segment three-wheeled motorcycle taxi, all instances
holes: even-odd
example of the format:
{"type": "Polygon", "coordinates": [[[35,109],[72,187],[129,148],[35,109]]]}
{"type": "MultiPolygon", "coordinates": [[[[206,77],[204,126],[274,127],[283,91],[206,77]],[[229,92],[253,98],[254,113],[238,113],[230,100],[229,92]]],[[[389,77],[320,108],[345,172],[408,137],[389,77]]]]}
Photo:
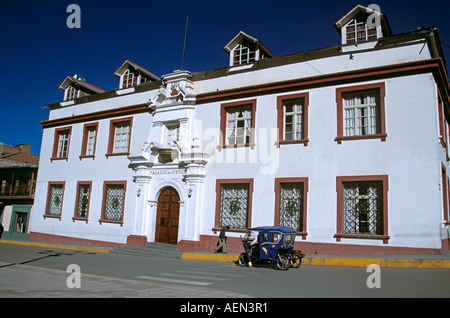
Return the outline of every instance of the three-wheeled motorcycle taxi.
{"type": "Polygon", "coordinates": [[[296,268],[300,267],[301,264],[305,255],[299,251],[293,249],[296,234],[296,230],[283,226],[262,226],[248,229],[242,240],[243,245],[245,252],[240,254],[238,261],[240,266],[247,266],[251,267],[255,264],[262,263],[275,263],[280,270],[286,270],[291,267],[296,268]]]}

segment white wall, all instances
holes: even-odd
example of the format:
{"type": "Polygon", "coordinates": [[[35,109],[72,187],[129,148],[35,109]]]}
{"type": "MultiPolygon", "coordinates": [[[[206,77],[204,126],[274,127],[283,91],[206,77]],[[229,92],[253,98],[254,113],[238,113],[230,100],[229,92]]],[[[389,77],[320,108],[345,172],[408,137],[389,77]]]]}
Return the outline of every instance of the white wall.
{"type": "MultiPolygon", "coordinates": [[[[106,157],[111,119],[131,116],[129,115],[98,120],[97,140],[95,154],[95,159],[89,158],[80,159],[84,124],[88,122],[65,125],[72,127],[68,160],[49,160],[52,156],[54,135],[55,128],[44,128],[40,158],[40,162],[36,188],[34,214],[30,229],[34,232],[112,242],[125,243],[127,237],[133,230],[136,199],[136,188],[133,179],[134,171],[128,167],[130,163],[126,155],[106,157]],[[103,222],[100,226],[98,221],[101,217],[104,181],[120,181],[127,180],[124,220],[123,225],[103,222]],[[63,199],[63,207],[61,221],[57,218],[43,218],[47,199],[48,181],[65,181],[65,187],[63,199]],[[81,221],[73,221],[77,187],[77,181],[92,181],[92,185],[89,212],[89,222],[81,221]]],[[[75,112],[77,114],[93,112],[126,106],[124,99],[131,105],[144,103],[156,92],[145,92],[147,93],[119,97],[115,99],[108,99],[91,103],[59,109],[51,112],[50,118],[66,117],[68,113],[75,112]]],[[[130,153],[139,152],[147,138],[152,122],[152,116],[148,113],[134,114],[131,136],[130,153]]]]}
{"type": "MultiPolygon", "coordinates": [[[[197,106],[196,118],[201,121],[204,133],[203,145],[213,150],[214,155],[207,167],[205,186],[204,220],[201,233],[213,235],[211,229],[214,225],[215,205],[215,179],[254,178],[252,226],[273,225],[275,201],[274,180],[280,177],[309,177],[307,220],[307,241],[332,243],[337,241],[333,236],[336,232],[336,177],[352,175],[389,175],[388,208],[388,224],[389,246],[440,248],[439,227],[442,218],[440,180],[439,147],[437,135],[436,93],[435,82],[430,74],[393,78],[385,80],[386,97],[385,102],[387,139],[383,143],[380,139],[348,140],[338,144],[334,139],[337,133],[336,96],[336,86],[314,88],[306,91],[293,91],[288,94],[309,92],[309,144],[282,145],[278,149],[272,141],[265,141],[270,148],[261,148],[262,137],[257,133],[264,128],[268,131],[277,126],[276,94],[258,97],[256,109],[256,134],[260,137],[255,148],[217,149],[218,142],[214,142],[209,133],[220,126],[220,103],[211,103],[197,106]],[[267,159],[279,157],[272,171],[265,170],[268,166],[267,159]],[[245,163],[236,163],[239,152],[245,159],[245,163]]],[[[357,244],[382,245],[382,240],[343,239],[342,243],[357,244]]],[[[363,82],[344,86],[368,84],[372,82],[363,82]]]]}
{"type": "MultiPolygon", "coordinates": [[[[218,149],[219,139],[221,102],[212,102],[195,106],[195,127],[188,126],[187,130],[194,133],[198,127],[204,150],[209,150],[212,156],[207,166],[202,204],[194,205],[201,208],[199,222],[199,234],[213,235],[216,200],[216,179],[254,178],[252,226],[273,224],[275,203],[274,180],[281,177],[309,177],[309,188],[307,206],[307,241],[314,242],[335,243],[336,223],[336,177],[351,175],[389,175],[388,208],[388,224],[389,246],[440,248],[439,231],[442,219],[442,192],[440,188],[440,163],[443,159],[442,148],[438,142],[438,125],[436,106],[436,86],[431,73],[388,78],[337,86],[317,87],[306,90],[290,91],[282,94],[309,93],[309,144],[282,145],[278,148],[274,145],[277,135],[277,97],[282,93],[225,101],[230,102],[257,98],[256,115],[256,148],[218,149]],[[334,140],[337,134],[336,87],[359,85],[384,82],[386,91],[385,107],[386,141],[378,139],[346,140],[339,144],[334,140]]],[[[44,129],[31,232],[36,232],[123,243],[133,230],[136,199],[136,189],[133,179],[134,171],[127,166],[131,163],[126,156],[105,157],[109,134],[110,118],[99,120],[95,159],[80,159],[83,123],[73,123],[69,159],[51,161],[55,128],[44,129]],[[127,180],[127,193],[123,226],[105,223],[99,226],[104,180],[127,180]],[[49,181],[66,181],[63,206],[62,219],[43,218],[49,181]],[[73,221],[77,181],[93,181],[88,222],[73,221]]],[[[414,45],[373,51],[354,51],[351,60],[348,53],[338,56],[259,70],[254,72],[232,73],[224,77],[194,82],[194,92],[198,94],[254,85],[340,72],[430,58],[427,48],[416,42],[414,45]]],[[[51,111],[50,120],[144,103],[156,95],[156,90],[92,102],[51,111]]],[[[131,153],[138,153],[144,143],[151,136],[152,114],[135,114],[133,122],[131,153]]],[[[356,244],[383,245],[381,240],[342,239],[343,243],[356,244]]],[[[157,187],[166,184],[154,177],[147,200],[156,200],[157,187]]],[[[189,240],[196,236],[197,230],[191,232],[184,223],[179,226],[180,239],[189,232],[189,240]]],[[[155,215],[147,215],[149,236],[154,235],[153,230],[155,215]]],[[[190,205],[186,202],[181,211],[180,221],[187,222],[184,218],[190,205]]],[[[170,112],[161,113],[155,121],[168,121],[170,112]]],[[[145,211],[156,214],[155,206],[145,211]]],[[[186,200],[186,193],[180,193],[181,200],[186,200]]],[[[194,111],[188,109],[185,116],[190,116],[194,111]]]]}

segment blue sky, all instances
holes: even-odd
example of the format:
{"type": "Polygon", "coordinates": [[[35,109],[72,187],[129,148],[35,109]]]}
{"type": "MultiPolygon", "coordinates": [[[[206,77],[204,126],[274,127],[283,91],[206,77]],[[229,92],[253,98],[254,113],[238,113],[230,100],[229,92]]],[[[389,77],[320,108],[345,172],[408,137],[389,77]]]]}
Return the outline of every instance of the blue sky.
{"type": "Polygon", "coordinates": [[[224,67],[228,65],[228,56],[222,48],[241,30],[259,39],[277,56],[321,48],[340,44],[340,37],[333,24],[360,2],[363,6],[376,3],[387,16],[394,34],[406,32],[422,26],[436,26],[439,30],[446,59],[450,64],[450,25],[449,19],[450,5],[449,0],[425,1],[388,1],[374,0],[370,2],[344,1],[243,0],[237,1],[206,1],[202,0],[180,1],[129,0],[125,1],[105,0],[68,0],[15,1],[1,0],[0,5],[0,57],[3,64],[0,79],[0,142],[10,145],[23,143],[32,145],[32,153],[39,154],[42,134],[41,121],[48,119],[49,110],[45,105],[63,100],[63,92],[56,89],[67,75],[81,74],[90,83],[106,90],[116,89],[120,82],[113,74],[126,58],[160,76],[181,68],[186,19],[189,13],[189,24],[184,69],[194,72],[224,67]],[[65,22],[70,14],[66,12],[68,5],[74,3],[81,7],[81,29],[69,29],[65,22]]]}

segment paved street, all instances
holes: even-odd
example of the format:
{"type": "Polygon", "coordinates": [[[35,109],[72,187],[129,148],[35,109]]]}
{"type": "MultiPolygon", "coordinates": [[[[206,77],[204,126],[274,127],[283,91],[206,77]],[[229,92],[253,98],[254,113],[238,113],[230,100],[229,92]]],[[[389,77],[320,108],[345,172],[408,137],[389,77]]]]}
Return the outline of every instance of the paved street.
{"type": "Polygon", "coordinates": [[[175,279],[175,285],[169,276],[152,277],[147,275],[150,267],[158,272],[170,265],[176,268],[182,268],[180,260],[157,258],[153,259],[142,257],[53,249],[38,247],[0,244],[0,297],[81,297],[85,298],[102,297],[113,297],[188,298],[192,297],[199,298],[229,298],[252,297],[248,295],[233,292],[201,288],[209,283],[196,283],[192,279],[181,282],[175,279]],[[69,288],[67,282],[73,272],[67,269],[70,264],[77,264],[81,270],[80,281],[80,288],[69,288]],[[178,264],[169,264],[174,262],[178,264]]]}
{"type": "Polygon", "coordinates": [[[314,266],[304,265],[297,269],[291,269],[285,272],[266,266],[247,268],[240,267],[231,262],[221,262],[190,260],[177,260],[165,258],[133,256],[88,251],[60,249],[36,246],[25,246],[9,244],[0,244],[0,297],[31,297],[48,298],[54,297],[121,298],[125,297],[146,298],[226,298],[293,298],[316,297],[320,298],[335,297],[356,298],[365,297],[450,297],[450,269],[424,269],[380,268],[380,288],[368,288],[367,281],[370,273],[363,267],[314,266]],[[67,287],[75,284],[77,280],[72,271],[67,269],[72,263],[80,268],[79,286],[67,287]]]}

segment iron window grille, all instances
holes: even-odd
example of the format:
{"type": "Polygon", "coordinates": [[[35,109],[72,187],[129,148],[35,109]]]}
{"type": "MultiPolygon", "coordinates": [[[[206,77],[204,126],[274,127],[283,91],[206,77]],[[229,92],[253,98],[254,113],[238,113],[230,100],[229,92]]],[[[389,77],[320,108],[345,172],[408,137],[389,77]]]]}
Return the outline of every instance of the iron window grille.
{"type": "Polygon", "coordinates": [[[222,184],[220,190],[220,206],[219,227],[228,226],[235,229],[246,229],[248,222],[249,196],[249,184],[222,184]]]}
{"type": "Polygon", "coordinates": [[[342,215],[342,234],[383,235],[383,193],[382,182],[372,181],[368,182],[343,182],[342,215]]]}
{"type": "Polygon", "coordinates": [[[60,217],[62,212],[62,205],[63,199],[64,185],[62,184],[54,184],[49,186],[49,199],[48,204],[46,216],[60,217]]]}
{"type": "Polygon", "coordinates": [[[80,184],[78,189],[79,193],[78,205],[77,210],[77,215],[75,215],[79,218],[87,218],[89,205],[90,193],[90,184],[80,184]]]}
{"type": "Polygon", "coordinates": [[[123,216],[124,200],[124,196],[125,192],[124,185],[120,184],[116,185],[106,185],[106,189],[105,204],[104,211],[103,220],[108,221],[121,221],[123,216]]]}
{"type": "Polygon", "coordinates": [[[303,183],[282,183],[280,186],[280,226],[286,226],[296,230],[298,232],[304,231],[303,230],[303,183]]]}

